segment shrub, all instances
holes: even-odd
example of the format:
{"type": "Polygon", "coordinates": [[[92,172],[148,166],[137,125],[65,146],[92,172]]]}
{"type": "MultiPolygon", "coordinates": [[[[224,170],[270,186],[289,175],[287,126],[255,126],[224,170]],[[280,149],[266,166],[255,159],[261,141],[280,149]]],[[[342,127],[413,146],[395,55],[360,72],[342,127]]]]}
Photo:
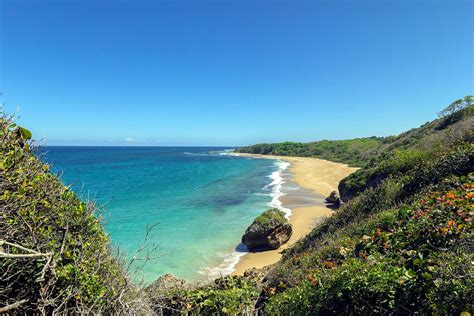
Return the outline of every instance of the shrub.
{"type": "Polygon", "coordinates": [[[154,293],[150,300],[156,313],[178,314],[183,313],[194,315],[229,314],[233,315],[245,312],[251,314],[256,311],[255,305],[259,297],[258,281],[251,277],[228,276],[216,279],[213,283],[189,288],[177,288],[171,289],[160,294],[154,293]]]}

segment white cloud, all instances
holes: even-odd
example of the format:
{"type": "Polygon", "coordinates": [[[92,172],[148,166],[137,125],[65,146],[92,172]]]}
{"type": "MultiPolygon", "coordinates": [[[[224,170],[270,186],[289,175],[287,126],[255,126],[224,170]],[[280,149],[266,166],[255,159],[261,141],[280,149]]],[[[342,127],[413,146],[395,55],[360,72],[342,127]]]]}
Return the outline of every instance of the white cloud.
{"type": "Polygon", "coordinates": [[[127,142],[136,142],[136,140],[134,138],[130,137],[126,137],[125,140],[127,142]]]}

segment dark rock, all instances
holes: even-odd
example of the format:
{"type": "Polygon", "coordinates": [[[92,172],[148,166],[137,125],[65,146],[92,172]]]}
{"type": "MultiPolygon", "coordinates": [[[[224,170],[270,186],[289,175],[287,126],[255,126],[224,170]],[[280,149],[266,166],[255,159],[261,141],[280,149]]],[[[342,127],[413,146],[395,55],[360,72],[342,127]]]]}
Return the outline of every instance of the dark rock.
{"type": "Polygon", "coordinates": [[[278,249],[283,244],[287,242],[291,236],[292,232],[292,227],[284,216],[283,212],[275,208],[267,211],[255,219],[253,223],[248,227],[242,238],[242,243],[245,244],[250,251],[273,249],[278,249]]]}
{"type": "Polygon", "coordinates": [[[328,203],[330,203],[338,206],[339,205],[340,205],[342,201],[341,200],[337,191],[332,191],[328,197],[324,200],[328,203]]]}

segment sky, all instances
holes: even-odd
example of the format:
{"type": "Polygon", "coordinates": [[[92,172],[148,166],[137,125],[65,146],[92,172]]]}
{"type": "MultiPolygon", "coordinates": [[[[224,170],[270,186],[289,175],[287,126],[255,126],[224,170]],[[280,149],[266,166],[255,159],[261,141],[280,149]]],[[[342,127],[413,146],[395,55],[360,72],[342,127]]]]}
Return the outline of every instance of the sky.
{"type": "Polygon", "coordinates": [[[432,120],[440,110],[454,100],[473,93],[473,0],[346,0],[277,1],[258,0],[92,1],[0,0],[0,99],[6,112],[18,114],[20,124],[30,129],[36,139],[47,145],[147,145],[164,146],[185,145],[238,146],[261,142],[300,141],[393,135],[432,120]]]}

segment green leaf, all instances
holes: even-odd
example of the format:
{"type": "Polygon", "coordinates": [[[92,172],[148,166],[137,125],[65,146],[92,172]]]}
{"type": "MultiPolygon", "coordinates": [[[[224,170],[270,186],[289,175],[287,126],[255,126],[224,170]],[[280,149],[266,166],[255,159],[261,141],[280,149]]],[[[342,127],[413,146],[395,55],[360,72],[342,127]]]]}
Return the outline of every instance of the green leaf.
{"type": "Polygon", "coordinates": [[[432,279],[431,273],[430,275],[428,272],[425,272],[423,273],[422,274],[423,279],[428,280],[428,281],[432,279]]]}
{"type": "Polygon", "coordinates": [[[405,272],[405,275],[409,278],[410,278],[416,275],[416,274],[413,270],[409,270],[405,272]]]}
{"type": "Polygon", "coordinates": [[[32,135],[31,131],[30,131],[27,129],[20,126],[19,128],[20,134],[23,140],[27,140],[31,139],[32,135]]]}

